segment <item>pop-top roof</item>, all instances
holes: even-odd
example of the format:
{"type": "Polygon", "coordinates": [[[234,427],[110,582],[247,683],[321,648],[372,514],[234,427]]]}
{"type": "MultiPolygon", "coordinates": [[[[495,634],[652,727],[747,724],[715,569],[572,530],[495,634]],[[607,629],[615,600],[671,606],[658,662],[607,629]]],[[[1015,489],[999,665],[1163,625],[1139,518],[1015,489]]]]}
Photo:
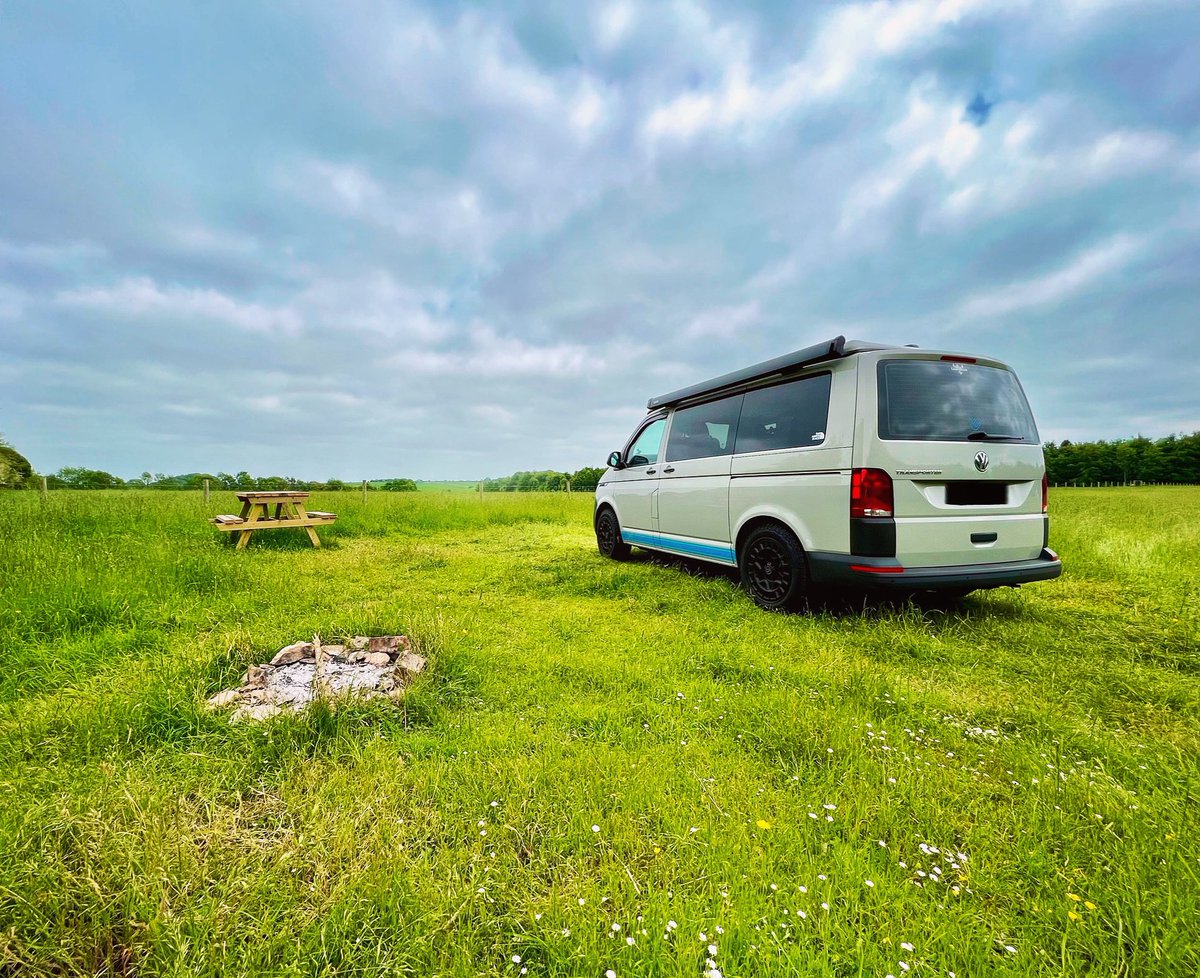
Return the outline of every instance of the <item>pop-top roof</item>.
{"type": "Polygon", "coordinates": [[[662,395],[650,398],[647,405],[650,410],[669,407],[684,401],[696,399],[747,383],[776,375],[780,376],[820,362],[839,358],[870,350],[886,349],[886,346],[858,341],[847,341],[843,335],[833,339],[693,385],[662,395]]]}

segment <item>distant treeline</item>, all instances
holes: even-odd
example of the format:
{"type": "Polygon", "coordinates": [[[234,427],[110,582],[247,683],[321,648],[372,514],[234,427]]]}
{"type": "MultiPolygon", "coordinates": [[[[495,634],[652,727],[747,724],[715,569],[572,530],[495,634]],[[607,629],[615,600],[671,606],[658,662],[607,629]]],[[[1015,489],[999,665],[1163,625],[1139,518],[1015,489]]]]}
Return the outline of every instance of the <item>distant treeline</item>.
{"type": "Polygon", "coordinates": [[[1200,431],[1184,436],[1173,435],[1155,440],[1142,437],[1121,440],[1073,443],[1065,440],[1058,444],[1046,443],[1044,447],[1048,479],[1051,484],[1090,483],[1200,483],[1200,431]]]}
{"type": "MultiPolygon", "coordinates": [[[[1109,441],[1045,443],[1044,448],[1048,479],[1052,484],[1091,483],[1177,483],[1200,484],[1200,431],[1187,435],[1172,435],[1155,440],[1142,437],[1109,441]]],[[[342,491],[359,489],[361,484],[335,479],[323,481],[303,480],[285,476],[252,476],[247,472],[191,473],[178,475],[144,472],[140,477],[126,480],[105,471],[70,466],[46,476],[48,488],[87,489],[145,488],[167,490],[202,490],[206,478],[213,490],[259,490],[342,491]]],[[[593,491],[606,469],[586,466],[575,472],[549,470],[518,472],[508,476],[483,480],[483,489],[495,492],[550,491],[593,491]]],[[[36,480],[28,461],[0,437],[0,488],[32,487],[36,480]]],[[[367,488],[391,491],[418,491],[418,485],[411,479],[370,480],[367,488]]]]}
{"type": "MultiPolygon", "coordinates": [[[[207,473],[190,473],[181,475],[153,474],[145,471],[141,477],[126,480],[105,471],[74,467],[68,467],[46,477],[48,488],[87,489],[103,489],[144,488],[164,490],[203,490],[206,479],[213,490],[304,491],[343,491],[361,489],[361,484],[335,479],[324,481],[303,480],[285,476],[255,477],[244,471],[234,474],[220,472],[214,475],[207,473]]],[[[413,479],[391,479],[368,482],[368,488],[392,491],[417,491],[417,485],[413,479]]]]}
{"type": "Polygon", "coordinates": [[[585,467],[573,473],[550,470],[531,472],[518,472],[506,477],[485,479],[482,484],[484,490],[509,492],[528,491],[566,491],[568,488],[573,491],[594,491],[599,480],[606,470],[598,467],[585,467]]]}

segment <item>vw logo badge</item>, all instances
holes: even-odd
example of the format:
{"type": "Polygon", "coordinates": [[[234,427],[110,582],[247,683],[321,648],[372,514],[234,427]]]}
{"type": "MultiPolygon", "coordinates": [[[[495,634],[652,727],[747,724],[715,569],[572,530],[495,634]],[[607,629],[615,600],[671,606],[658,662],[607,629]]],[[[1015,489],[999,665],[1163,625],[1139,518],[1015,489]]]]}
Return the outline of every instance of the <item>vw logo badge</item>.
{"type": "Polygon", "coordinates": [[[974,456],[974,466],[979,472],[983,472],[988,468],[989,462],[988,456],[985,452],[981,451],[974,456]]]}

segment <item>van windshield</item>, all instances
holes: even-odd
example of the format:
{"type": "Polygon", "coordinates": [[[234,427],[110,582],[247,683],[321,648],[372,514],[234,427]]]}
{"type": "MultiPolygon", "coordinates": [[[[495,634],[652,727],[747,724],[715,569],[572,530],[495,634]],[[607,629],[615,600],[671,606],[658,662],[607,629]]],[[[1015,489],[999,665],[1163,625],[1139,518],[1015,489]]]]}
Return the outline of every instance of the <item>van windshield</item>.
{"type": "Polygon", "coordinates": [[[878,431],[881,439],[937,441],[997,440],[1038,444],[1038,434],[1028,403],[1014,374],[1009,370],[980,364],[935,360],[902,359],[881,361],[878,370],[878,431]]]}

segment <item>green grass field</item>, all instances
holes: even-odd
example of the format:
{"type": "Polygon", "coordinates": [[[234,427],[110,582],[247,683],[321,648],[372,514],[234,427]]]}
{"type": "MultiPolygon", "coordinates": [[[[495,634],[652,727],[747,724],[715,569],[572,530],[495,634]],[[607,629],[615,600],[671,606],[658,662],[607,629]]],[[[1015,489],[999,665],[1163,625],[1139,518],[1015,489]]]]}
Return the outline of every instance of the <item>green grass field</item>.
{"type": "Polygon", "coordinates": [[[725,574],[639,557],[624,565],[602,560],[593,549],[588,495],[502,494],[313,494],[312,506],[341,514],[317,552],[300,533],[261,534],[239,554],[204,521],[231,501],[179,492],[0,494],[0,974],[548,976],[770,976],[1195,975],[1200,969],[1200,519],[1200,489],[1055,491],[1052,538],[1068,569],[1059,581],[972,596],[949,611],[906,605],[829,604],[804,617],[759,612],[725,574]],[[431,662],[401,707],[352,703],[258,726],[230,724],[203,709],[203,699],[299,637],[408,632],[431,662]]]}
{"type": "Polygon", "coordinates": [[[476,492],[478,487],[478,481],[417,481],[418,490],[422,492],[476,492]]]}

